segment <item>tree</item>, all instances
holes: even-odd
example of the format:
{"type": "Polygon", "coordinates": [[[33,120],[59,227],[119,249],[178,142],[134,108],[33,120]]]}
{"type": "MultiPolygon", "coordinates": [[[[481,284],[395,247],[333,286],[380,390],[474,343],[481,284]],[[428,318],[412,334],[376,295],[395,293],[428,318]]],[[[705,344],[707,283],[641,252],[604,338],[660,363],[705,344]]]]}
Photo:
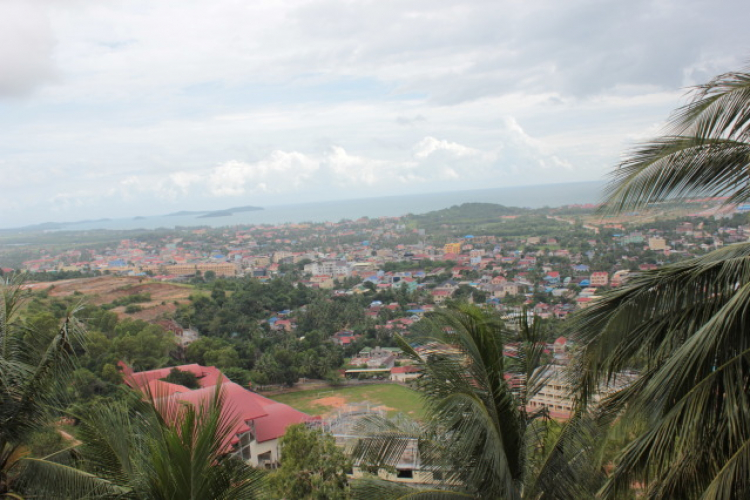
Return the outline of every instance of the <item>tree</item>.
{"type": "Polygon", "coordinates": [[[263,474],[228,453],[226,447],[233,434],[235,415],[225,401],[221,386],[217,386],[210,397],[199,405],[186,404],[167,398],[131,392],[121,399],[91,407],[80,419],[78,437],[83,443],[78,449],[78,460],[72,464],[59,460],[28,459],[28,468],[35,476],[28,486],[29,492],[42,498],[59,499],[75,498],[202,499],[242,499],[265,498],[263,474]]]}
{"type": "Polygon", "coordinates": [[[167,382],[183,386],[192,389],[200,389],[200,384],[198,379],[194,373],[187,371],[183,371],[176,368],[171,368],[169,375],[163,379],[167,382]]]}
{"type": "Polygon", "coordinates": [[[51,335],[28,335],[29,331],[19,323],[18,312],[23,300],[22,277],[11,277],[0,282],[0,496],[10,495],[15,488],[14,483],[25,467],[28,441],[34,432],[47,425],[53,414],[51,410],[62,407],[61,398],[65,385],[74,369],[74,351],[83,342],[83,332],[72,314],[67,316],[51,335]]]}
{"type": "Polygon", "coordinates": [[[418,387],[423,396],[428,416],[425,427],[373,418],[366,419],[361,429],[368,437],[358,443],[354,453],[361,466],[394,466],[407,448],[417,443],[422,469],[438,471],[445,481],[445,491],[430,490],[417,492],[386,485],[382,491],[370,484],[366,485],[363,497],[397,498],[440,497],[504,499],[589,499],[600,477],[586,444],[567,446],[577,434],[569,430],[564,431],[555,446],[545,447],[548,426],[545,410],[527,411],[526,404],[543,386],[547,378],[543,357],[543,332],[522,314],[520,333],[516,335],[505,329],[503,323],[494,312],[467,304],[458,304],[427,318],[429,332],[417,342],[426,344],[451,345],[456,351],[436,353],[423,357],[401,338],[402,349],[424,368],[418,387]],[[519,342],[519,356],[516,360],[503,355],[505,342],[519,342]],[[510,374],[519,384],[511,386],[505,378],[510,374]]]}
{"type": "Polygon", "coordinates": [[[303,423],[288,427],[281,441],[281,466],[270,478],[270,485],[277,497],[289,500],[342,500],[350,498],[346,471],[350,466],[341,449],[337,447],[333,436],[326,434],[319,430],[309,429],[303,423]]]}
{"type": "MultiPolygon", "coordinates": [[[[582,406],[588,404],[601,381],[611,381],[626,368],[640,367],[639,379],[603,402],[602,412],[623,422],[648,422],[645,426],[631,428],[635,438],[620,454],[601,495],[609,499],[630,488],[636,480],[643,484],[649,498],[746,498],[750,496],[750,341],[746,325],[750,300],[750,244],[741,243],[695,258],[641,274],[579,314],[572,328],[582,346],[576,367],[582,406]]],[[[628,210],[668,199],[679,200],[694,196],[727,196],[727,203],[741,203],[750,200],[750,184],[747,174],[750,163],[750,74],[741,72],[722,75],[695,89],[693,100],[674,114],[670,134],[638,147],[616,170],[608,190],[607,208],[613,211],[628,210]]]]}

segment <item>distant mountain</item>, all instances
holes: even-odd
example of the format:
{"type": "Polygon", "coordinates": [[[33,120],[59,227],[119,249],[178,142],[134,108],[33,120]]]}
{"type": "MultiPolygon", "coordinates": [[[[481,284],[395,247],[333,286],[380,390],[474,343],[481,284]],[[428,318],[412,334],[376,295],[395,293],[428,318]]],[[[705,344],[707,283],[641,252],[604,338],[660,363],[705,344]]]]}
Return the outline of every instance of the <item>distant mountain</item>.
{"type": "Polygon", "coordinates": [[[205,218],[220,217],[224,217],[233,215],[233,212],[228,210],[224,210],[220,211],[217,211],[211,212],[201,215],[200,215],[196,218],[205,218]]]}
{"type": "Polygon", "coordinates": [[[245,212],[256,211],[265,210],[261,207],[251,206],[243,206],[239,207],[235,207],[227,209],[227,211],[234,212],[245,212]]]}
{"type": "Polygon", "coordinates": [[[107,222],[113,219],[104,218],[103,219],[91,220],[85,220],[69,222],[48,222],[30,225],[14,228],[10,228],[0,229],[0,231],[25,232],[52,231],[62,230],[68,228],[68,226],[92,223],[107,222]]]}
{"type": "Polygon", "coordinates": [[[512,215],[518,215],[531,212],[531,210],[517,207],[509,207],[497,204],[489,203],[465,203],[460,205],[455,205],[445,209],[430,212],[420,215],[413,215],[412,218],[424,224],[449,224],[472,223],[492,222],[496,221],[498,217],[512,215]]]}
{"type": "Polygon", "coordinates": [[[256,211],[263,210],[263,207],[247,206],[240,207],[235,207],[224,210],[214,211],[208,212],[198,216],[197,218],[224,217],[233,215],[234,213],[256,211]]]}

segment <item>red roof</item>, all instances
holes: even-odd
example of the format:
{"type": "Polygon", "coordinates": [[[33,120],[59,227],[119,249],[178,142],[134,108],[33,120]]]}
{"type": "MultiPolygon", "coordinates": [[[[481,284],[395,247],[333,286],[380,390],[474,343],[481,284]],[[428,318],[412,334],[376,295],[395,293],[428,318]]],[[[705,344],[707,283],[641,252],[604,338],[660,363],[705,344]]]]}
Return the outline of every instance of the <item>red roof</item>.
{"type": "Polygon", "coordinates": [[[395,373],[415,373],[421,371],[421,367],[412,365],[407,365],[409,366],[396,366],[392,368],[391,369],[390,373],[394,374],[395,373]]]}
{"type": "MultiPolygon", "coordinates": [[[[150,392],[155,398],[201,406],[206,404],[214,397],[217,383],[223,380],[220,386],[226,402],[223,411],[228,413],[235,422],[230,437],[224,445],[225,452],[231,451],[231,447],[239,441],[238,435],[252,430],[258,443],[281,437],[290,425],[314,420],[314,418],[289,406],[258,395],[225,378],[221,372],[214,367],[205,367],[195,364],[176,367],[181,370],[203,375],[200,381],[204,387],[195,390],[176,384],[165,382],[159,379],[167,376],[172,368],[167,368],[145,372],[134,373],[125,364],[121,363],[128,385],[150,392]],[[212,386],[207,384],[213,380],[212,386]]],[[[176,410],[179,406],[167,405],[176,410]]]]}
{"type": "Polygon", "coordinates": [[[266,413],[265,417],[257,418],[253,422],[257,442],[262,442],[282,437],[288,426],[313,420],[314,418],[289,406],[269,399],[252,392],[246,391],[262,408],[266,413]]]}
{"type": "Polygon", "coordinates": [[[183,365],[158,369],[142,372],[133,373],[131,369],[125,369],[124,363],[120,362],[119,364],[123,369],[125,376],[125,383],[131,387],[136,387],[143,388],[153,380],[160,380],[166,378],[174,367],[180,371],[193,373],[196,376],[201,387],[208,387],[216,385],[217,381],[222,374],[217,368],[212,366],[206,367],[196,364],[183,365]]]}
{"type": "Polygon", "coordinates": [[[148,394],[154,395],[156,397],[166,397],[174,394],[188,392],[193,390],[182,385],[170,383],[159,379],[155,379],[148,382],[147,389],[144,387],[148,394]]]}

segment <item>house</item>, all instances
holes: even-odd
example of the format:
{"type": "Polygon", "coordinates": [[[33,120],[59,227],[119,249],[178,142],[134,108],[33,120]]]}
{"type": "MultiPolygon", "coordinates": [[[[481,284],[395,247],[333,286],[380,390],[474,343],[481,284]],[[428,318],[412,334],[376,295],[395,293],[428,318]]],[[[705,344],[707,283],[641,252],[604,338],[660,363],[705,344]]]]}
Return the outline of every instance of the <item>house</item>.
{"type": "Polygon", "coordinates": [[[436,289],[431,292],[431,295],[436,305],[437,304],[441,304],[452,296],[452,292],[448,290],[442,290],[436,289]]]}
{"type": "Polygon", "coordinates": [[[590,276],[590,285],[595,287],[600,286],[607,286],[609,281],[609,276],[607,272],[599,271],[601,272],[593,272],[590,276]]]}
{"type": "Polygon", "coordinates": [[[205,405],[215,396],[217,389],[222,391],[226,401],[223,411],[234,421],[229,439],[223,445],[223,451],[227,454],[232,454],[255,467],[272,467],[278,464],[280,456],[280,439],[288,427],[295,424],[312,422],[316,419],[289,406],[261,396],[231,381],[216,368],[192,364],[135,373],[126,363],[120,362],[126,384],[132,388],[141,390],[157,399],[166,398],[177,403],[185,403],[197,406],[205,405]],[[194,389],[164,381],[172,369],[193,373],[197,376],[200,388],[194,389]]]}
{"type": "Polygon", "coordinates": [[[390,371],[390,380],[396,382],[406,383],[417,378],[421,375],[421,367],[410,365],[408,366],[394,366],[390,371]]]}
{"type": "Polygon", "coordinates": [[[376,346],[375,348],[365,347],[359,352],[358,357],[363,358],[372,358],[370,359],[386,358],[391,356],[395,356],[397,358],[401,357],[403,353],[402,349],[398,347],[384,347],[376,346]]]}
{"type": "Polygon", "coordinates": [[[353,331],[347,330],[342,330],[334,334],[331,339],[335,344],[342,346],[346,346],[354,342],[362,336],[360,335],[355,335],[353,331]]]}

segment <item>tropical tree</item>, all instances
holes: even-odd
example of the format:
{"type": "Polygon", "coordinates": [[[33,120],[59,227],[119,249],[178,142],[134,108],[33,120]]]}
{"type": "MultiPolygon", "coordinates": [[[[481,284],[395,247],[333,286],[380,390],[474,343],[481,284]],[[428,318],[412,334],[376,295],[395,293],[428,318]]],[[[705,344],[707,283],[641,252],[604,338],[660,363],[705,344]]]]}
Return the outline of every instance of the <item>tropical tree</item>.
{"type": "MultiPolygon", "coordinates": [[[[582,346],[577,364],[576,376],[582,406],[590,404],[601,381],[611,381],[630,368],[640,368],[640,378],[602,403],[602,415],[617,416],[620,422],[639,424],[632,432],[635,439],[619,454],[612,473],[600,494],[609,499],[639,483],[649,498],[722,499],[750,497],[750,335],[748,331],[750,296],[750,243],[727,246],[709,254],[640,274],[578,315],[571,329],[582,346]]],[[[657,202],[698,196],[726,196],[726,203],[738,203],[750,200],[750,73],[739,72],[721,75],[694,90],[693,99],[673,116],[670,133],[638,147],[614,172],[605,207],[614,211],[633,209],[657,202]]]]}
{"type": "Polygon", "coordinates": [[[559,445],[550,446],[549,423],[545,410],[528,411],[526,404],[545,384],[548,376],[543,357],[544,335],[536,322],[529,324],[525,315],[521,315],[519,332],[508,331],[496,313],[472,305],[457,304],[426,319],[430,325],[428,334],[416,342],[437,347],[430,355],[422,356],[409,344],[402,341],[402,347],[424,370],[418,386],[426,405],[428,416],[425,426],[370,418],[361,427],[368,437],[360,441],[354,452],[361,467],[394,466],[407,448],[416,446],[423,470],[436,472],[443,480],[443,489],[418,491],[388,484],[363,483],[354,488],[361,497],[403,498],[467,498],[515,499],[528,498],[580,499],[590,497],[600,476],[594,462],[581,459],[590,455],[588,447],[564,445],[582,434],[577,431],[563,430],[559,445]],[[503,355],[507,342],[518,343],[518,358],[503,355]]]}
{"type": "Polygon", "coordinates": [[[10,495],[15,488],[14,483],[22,471],[25,457],[28,453],[28,441],[32,433],[48,425],[53,417],[55,408],[59,409],[65,382],[74,369],[75,347],[81,345],[82,331],[72,315],[68,315],[56,331],[48,332],[38,332],[25,327],[19,320],[18,314],[23,302],[22,276],[12,276],[0,284],[0,497],[10,495]]]}
{"type": "Polygon", "coordinates": [[[278,498],[290,500],[344,500],[350,498],[349,486],[346,472],[349,467],[349,461],[341,449],[337,446],[333,437],[318,430],[307,428],[303,423],[288,427],[281,441],[281,466],[269,479],[272,490],[278,498]]]}
{"type": "Polygon", "coordinates": [[[233,434],[235,415],[225,401],[224,393],[218,384],[209,398],[196,405],[182,403],[172,398],[128,392],[121,399],[87,409],[87,415],[81,417],[77,435],[81,442],[73,459],[60,454],[44,459],[27,459],[27,477],[34,477],[27,484],[28,492],[44,498],[109,498],[166,500],[171,499],[187,499],[191,500],[218,499],[226,500],[264,498],[264,474],[226,452],[233,434]]]}

